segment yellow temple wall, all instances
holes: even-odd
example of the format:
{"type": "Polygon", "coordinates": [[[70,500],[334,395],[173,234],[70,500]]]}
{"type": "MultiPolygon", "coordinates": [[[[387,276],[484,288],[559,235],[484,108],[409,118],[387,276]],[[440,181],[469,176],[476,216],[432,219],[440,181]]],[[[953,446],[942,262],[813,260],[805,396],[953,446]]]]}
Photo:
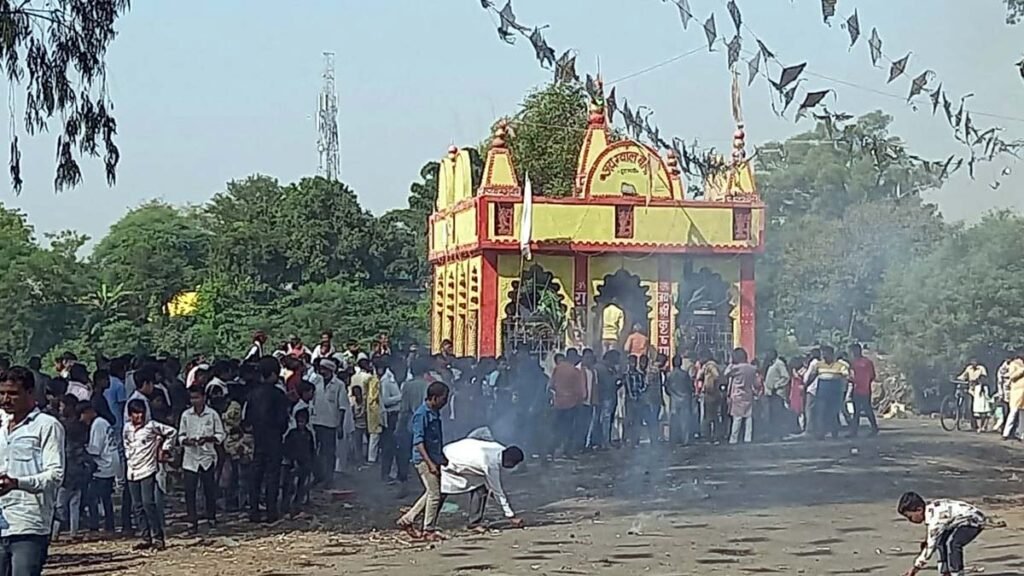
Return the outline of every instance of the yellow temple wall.
{"type": "Polygon", "coordinates": [[[440,350],[442,340],[452,339],[455,356],[472,355],[477,352],[480,299],[480,280],[482,257],[476,256],[435,266],[432,294],[430,323],[431,333],[431,350],[440,350]]]}
{"type": "Polygon", "coordinates": [[[443,250],[450,250],[473,245],[478,241],[477,230],[477,205],[470,203],[464,209],[437,218],[431,222],[431,235],[430,250],[435,252],[443,250]]]}

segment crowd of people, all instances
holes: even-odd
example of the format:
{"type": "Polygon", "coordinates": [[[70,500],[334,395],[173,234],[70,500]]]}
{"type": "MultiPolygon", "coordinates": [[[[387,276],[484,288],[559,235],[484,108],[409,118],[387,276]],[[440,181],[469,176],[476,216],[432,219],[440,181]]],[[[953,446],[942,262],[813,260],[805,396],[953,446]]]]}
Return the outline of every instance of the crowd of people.
{"type": "MultiPolygon", "coordinates": [[[[139,537],[138,549],[165,547],[167,495],[182,493],[189,533],[215,528],[219,510],[247,512],[251,522],[273,522],[306,506],[312,488],[333,489],[336,472],[375,466],[381,482],[400,485],[402,494],[413,470],[423,486],[423,495],[400,517],[399,526],[426,538],[442,538],[436,527],[439,507],[451,495],[471,493],[471,527],[481,526],[487,501],[495,500],[515,526],[519,521],[501,487],[500,471],[530,459],[573,458],[585,451],[646,445],[772,441],[803,433],[819,439],[858,434],[862,417],[878,432],[870,398],[876,378],[874,365],[855,343],[844,356],[825,344],[789,361],[769,350],[759,362],[737,347],[724,358],[708,349],[684,350],[671,358],[654,350],[638,326],[620,347],[607,342],[601,352],[573,349],[541,359],[524,345],[499,358],[456,358],[447,340],[437,354],[424,354],[414,344],[398,352],[382,334],[365,353],[354,340],[337,350],[330,330],[311,348],[295,337],[270,351],[266,333],[255,332],[250,349],[239,359],[193,358],[184,364],[172,356],[98,358],[92,372],[71,352],[63,354],[48,375],[38,357],[14,368],[0,356],[0,405],[6,418],[0,437],[0,528],[5,539],[0,556],[20,562],[41,562],[50,540],[102,533],[139,537]]],[[[1024,382],[1024,360],[1017,358],[1000,369],[1000,383],[1024,382]]],[[[983,380],[984,368],[972,362],[962,377],[974,385],[983,380]]],[[[1015,431],[1019,413],[1011,408],[1004,418],[1008,430],[1015,431]]]]}

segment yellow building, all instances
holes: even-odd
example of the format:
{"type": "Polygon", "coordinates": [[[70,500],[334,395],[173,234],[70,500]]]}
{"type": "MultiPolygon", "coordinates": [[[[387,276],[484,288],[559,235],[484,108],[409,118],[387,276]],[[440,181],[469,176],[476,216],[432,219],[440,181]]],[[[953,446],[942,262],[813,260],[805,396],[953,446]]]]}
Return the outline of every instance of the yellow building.
{"type": "Polygon", "coordinates": [[[639,324],[657,350],[670,355],[682,348],[710,347],[717,355],[739,345],[754,353],[755,315],[754,258],[764,247],[764,206],[757,193],[752,168],[745,156],[742,124],[736,129],[732,162],[707,185],[702,199],[687,199],[677,162],[671,151],[663,161],[657,151],[630,139],[611,143],[603,107],[593,105],[580,152],[574,194],[566,198],[532,196],[531,259],[525,259],[520,252],[524,204],[523,190],[507,146],[508,130],[499,123],[491,141],[480,186],[473,190],[469,155],[453,147],[441,163],[436,210],[429,219],[429,257],[433,271],[431,319],[432,349],[438,350],[445,339],[451,341],[456,355],[479,356],[497,355],[531,337],[525,330],[533,318],[544,317],[561,345],[597,348],[612,337],[621,345],[633,325],[639,324]]]}

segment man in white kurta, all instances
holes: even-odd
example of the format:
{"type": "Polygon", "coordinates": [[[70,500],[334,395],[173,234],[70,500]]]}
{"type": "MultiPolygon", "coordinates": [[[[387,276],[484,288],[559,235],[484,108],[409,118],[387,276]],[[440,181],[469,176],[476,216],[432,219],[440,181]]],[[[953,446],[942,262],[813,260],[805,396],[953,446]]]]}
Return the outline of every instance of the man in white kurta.
{"type": "Polygon", "coordinates": [[[475,431],[466,438],[446,445],[443,450],[449,464],[442,468],[441,481],[442,502],[449,495],[471,493],[471,510],[470,527],[481,527],[488,496],[493,495],[503,509],[504,515],[516,526],[521,524],[510,505],[502,487],[500,472],[502,468],[513,468],[523,460],[523,453],[517,446],[506,447],[492,439],[488,430],[484,428],[475,431]]]}

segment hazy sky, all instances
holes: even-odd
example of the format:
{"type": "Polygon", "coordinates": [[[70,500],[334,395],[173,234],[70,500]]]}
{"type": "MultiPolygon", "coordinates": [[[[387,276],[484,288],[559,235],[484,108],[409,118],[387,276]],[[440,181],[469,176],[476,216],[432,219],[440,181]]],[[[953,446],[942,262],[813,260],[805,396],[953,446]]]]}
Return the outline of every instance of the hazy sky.
{"type": "MultiPolygon", "coordinates": [[[[317,171],[315,110],[324,50],[337,52],[342,177],[374,213],[405,204],[407,190],[424,162],[441,156],[450,144],[474,145],[484,138],[494,117],[514,111],[526,91],[549,80],[550,73],[539,68],[525,39],[510,47],[498,40],[491,17],[476,0],[235,0],[171,2],[137,2],[118,25],[120,33],[109,54],[109,80],[119,124],[122,156],[117,187],[107,188],[98,161],[86,166],[83,186],[57,195],[52,190],[54,136],[23,140],[24,192],[17,198],[8,190],[0,200],[26,211],[39,232],[73,228],[97,237],[128,208],[155,197],[172,203],[201,203],[223,188],[226,181],[261,172],[288,182],[317,171]]],[[[835,108],[857,114],[881,107],[896,117],[895,128],[918,154],[939,158],[957,150],[947,125],[924,105],[917,113],[902,101],[909,88],[909,76],[886,86],[887,70],[871,67],[866,40],[872,26],[878,26],[887,55],[897,58],[912,50],[910,76],[933,68],[951,95],[973,91],[972,109],[1021,119],[1008,121],[975,116],[976,125],[1002,124],[1007,138],[1024,138],[1024,84],[1012,64],[1024,56],[1024,26],[1006,27],[1002,0],[840,0],[838,17],[831,28],[822,25],[819,0],[737,0],[751,29],[786,63],[808,62],[808,71],[863,86],[869,91],[808,76],[807,89],[837,88],[835,108]],[[838,25],[856,6],[865,36],[850,53],[846,31],[838,25]]],[[[550,25],[545,35],[556,50],[576,48],[580,73],[595,70],[598,58],[606,81],[645,69],[706,43],[700,23],[714,10],[720,35],[732,34],[724,0],[690,0],[698,21],[683,31],[674,5],[657,0],[517,0],[514,5],[521,23],[550,25]]],[[[662,131],[726,148],[732,133],[725,51],[719,47],[714,54],[702,52],[617,84],[619,97],[652,107],[662,131]]],[[[1024,164],[994,192],[988,185],[1006,162],[979,171],[976,183],[959,176],[934,196],[949,219],[973,218],[994,207],[1024,208],[1024,164]]],[[[743,94],[750,142],[780,139],[811,126],[774,117],[763,78],[743,94]]]]}

